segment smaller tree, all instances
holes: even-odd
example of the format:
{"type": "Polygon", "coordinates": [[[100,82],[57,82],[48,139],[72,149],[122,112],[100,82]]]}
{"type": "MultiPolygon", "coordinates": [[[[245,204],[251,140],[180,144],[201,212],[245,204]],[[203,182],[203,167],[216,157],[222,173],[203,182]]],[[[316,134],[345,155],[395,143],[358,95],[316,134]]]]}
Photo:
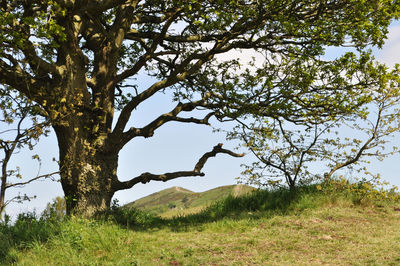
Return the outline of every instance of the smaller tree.
{"type": "Polygon", "coordinates": [[[38,119],[38,108],[30,100],[21,100],[22,96],[8,88],[0,88],[0,106],[1,114],[0,123],[3,123],[2,128],[8,128],[0,133],[0,148],[4,157],[1,160],[1,175],[0,198],[0,216],[10,202],[21,202],[33,198],[25,194],[23,195],[19,194],[16,196],[6,200],[6,190],[13,188],[20,187],[39,179],[51,177],[58,173],[58,172],[43,175],[39,175],[41,162],[38,155],[33,156],[39,163],[39,169],[38,174],[34,177],[25,181],[15,182],[10,182],[10,178],[23,179],[18,166],[14,169],[10,169],[10,162],[13,155],[19,152],[26,147],[32,150],[37,143],[40,136],[49,134],[47,121],[38,119]]]}
{"type": "Polygon", "coordinates": [[[381,65],[375,69],[380,69],[382,75],[377,75],[378,79],[374,87],[371,87],[369,100],[351,112],[335,116],[324,118],[316,116],[309,116],[305,121],[284,121],[279,118],[257,119],[251,122],[241,121],[239,126],[229,134],[229,138],[242,140],[244,146],[258,159],[250,165],[244,165],[243,178],[239,181],[259,186],[276,186],[285,183],[292,189],[298,184],[309,183],[317,179],[331,179],[336,172],[342,169],[350,169],[360,172],[368,173],[365,164],[372,157],[382,160],[386,157],[398,151],[397,147],[392,144],[392,150],[387,149],[391,137],[400,130],[399,117],[399,107],[400,101],[398,68],[387,74],[387,68],[381,65]],[[315,173],[315,169],[323,169],[328,170],[324,173],[315,173]]]}
{"type": "Polygon", "coordinates": [[[45,209],[42,213],[42,217],[49,218],[62,219],[66,214],[66,203],[65,198],[57,196],[53,201],[52,203],[48,203],[45,209]]]}

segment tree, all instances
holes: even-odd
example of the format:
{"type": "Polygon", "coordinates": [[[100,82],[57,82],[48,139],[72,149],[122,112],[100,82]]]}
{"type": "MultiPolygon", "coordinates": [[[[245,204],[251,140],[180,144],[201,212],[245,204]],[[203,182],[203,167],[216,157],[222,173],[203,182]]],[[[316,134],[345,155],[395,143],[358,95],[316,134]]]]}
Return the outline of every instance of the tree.
{"type": "Polygon", "coordinates": [[[159,174],[145,173],[122,183],[117,177],[118,153],[126,143],[137,137],[150,137],[162,126],[170,122],[209,125],[212,117],[222,121],[237,118],[249,113],[295,121],[307,119],[310,115],[318,113],[320,117],[331,117],[351,110],[368,99],[363,96],[366,89],[374,80],[374,71],[365,67],[369,57],[363,53],[359,57],[349,54],[332,62],[319,59],[327,46],[351,45],[361,51],[368,45],[382,45],[391,19],[398,16],[399,3],[391,0],[370,0],[366,5],[364,0],[318,1],[281,0],[249,1],[238,0],[228,1],[211,0],[201,1],[119,0],[87,1],[60,0],[4,1],[0,5],[0,36],[1,41],[0,82],[16,89],[28,98],[41,106],[43,115],[49,118],[58,140],[61,180],[67,204],[67,212],[87,216],[109,208],[112,197],[116,191],[130,188],[140,182],[165,181],[184,176],[203,176],[202,169],[208,159],[220,153],[241,156],[218,145],[201,157],[193,170],[159,174]],[[163,114],[142,128],[130,127],[132,113],[144,102],[159,92],[168,92],[178,104],[171,111],[163,114]],[[254,60],[248,68],[234,57],[237,51],[253,51],[264,58],[260,68],[254,60]],[[140,86],[133,79],[141,79],[145,75],[152,77],[154,83],[147,87],[140,86]],[[201,117],[182,116],[184,112],[192,112],[199,109],[206,110],[201,117]]]}
{"type": "Polygon", "coordinates": [[[56,197],[51,203],[48,203],[44,211],[42,212],[41,217],[45,217],[47,219],[61,219],[65,217],[66,213],[66,203],[64,198],[60,197],[56,197]]]}
{"type": "MultiPolygon", "coordinates": [[[[240,120],[240,125],[233,131],[228,134],[229,138],[238,139],[249,149],[257,160],[250,165],[246,165],[240,181],[259,186],[281,186],[283,182],[293,190],[298,184],[305,184],[318,180],[330,180],[334,174],[343,169],[349,169],[369,174],[365,166],[372,157],[381,160],[398,151],[398,147],[390,143],[390,138],[400,131],[399,110],[400,100],[399,85],[399,70],[396,69],[381,76],[388,79],[378,83],[376,88],[370,88],[372,102],[350,115],[336,117],[327,121],[311,117],[306,123],[296,124],[285,122],[278,118],[273,120],[258,119],[249,123],[240,120]],[[321,169],[326,169],[325,174],[321,175],[321,169]],[[319,173],[314,173],[317,168],[319,173]]],[[[386,72],[385,66],[381,65],[381,71],[386,72]]]]}
{"type": "MultiPolygon", "coordinates": [[[[18,167],[15,169],[10,169],[9,164],[13,154],[17,153],[27,146],[31,151],[41,135],[48,135],[48,124],[46,120],[42,121],[36,118],[35,114],[36,106],[28,100],[22,100],[20,95],[15,91],[8,88],[1,88],[0,93],[1,97],[0,108],[2,112],[0,121],[2,125],[8,127],[8,129],[0,132],[0,149],[4,153],[1,162],[1,174],[0,197],[0,217],[8,204],[12,202],[21,202],[32,198],[25,194],[16,196],[6,200],[6,190],[26,185],[36,180],[53,176],[55,173],[43,175],[38,175],[25,181],[15,182],[11,182],[10,178],[22,178],[18,167]]],[[[40,159],[38,155],[34,155],[33,158],[39,161],[40,165],[40,159]]]]}

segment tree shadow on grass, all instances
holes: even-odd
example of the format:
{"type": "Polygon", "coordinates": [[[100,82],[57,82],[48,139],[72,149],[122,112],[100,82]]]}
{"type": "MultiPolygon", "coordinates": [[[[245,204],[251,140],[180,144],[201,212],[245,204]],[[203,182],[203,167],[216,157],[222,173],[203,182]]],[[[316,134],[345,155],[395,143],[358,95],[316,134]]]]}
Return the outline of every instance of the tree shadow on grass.
{"type": "Polygon", "coordinates": [[[113,208],[107,218],[126,228],[142,231],[159,228],[169,228],[173,231],[186,231],[191,228],[218,221],[225,219],[235,220],[248,219],[256,219],[261,217],[286,214],[296,210],[308,208],[317,203],[313,198],[313,194],[320,193],[314,186],[306,186],[291,190],[284,188],[273,190],[258,190],[248,194],[237,197],[230,196],[214,203],[199,213],[169,218],[164,218],[136,209],[122,208],[113,208]]]}

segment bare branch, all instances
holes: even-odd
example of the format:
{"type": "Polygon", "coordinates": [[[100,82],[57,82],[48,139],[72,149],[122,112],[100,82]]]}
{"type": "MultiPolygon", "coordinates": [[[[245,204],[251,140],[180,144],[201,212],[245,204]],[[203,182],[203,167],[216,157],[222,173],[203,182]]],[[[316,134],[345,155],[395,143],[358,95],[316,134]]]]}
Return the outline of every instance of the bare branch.
{"type": "Polygon", "coordinates": [[[358,149],[357,153],[353,156],[348,158],[343,162],[339,162],[334,165],[329,172],[330,173],[325,173],[324,178],[328,180],[330,179],[335,172],[343,168],[353,164],[357,163],[363,155],[366,155],[365,152],[366,151],[376,146],[374,145],[370,146],[371,143],[379,137],[378,134],[379,129],[380,131],[380,124],[382,117],[383,107],[380,107],[377,116],[375,124],[372,129],[372,133],[362,146],[358,149]]]}
{"type": "Polygon", "coordinates": [[[132,128],[123,134],[122,138],[119,138],[122,140],[122,144],[124,144],[131,140],[132,138],[140,136],[145,137],[153,137],[154,131],[166,123],[172,121],[186,123],[193,123],[200,124],[209,125],[209,120],[216,112],[209,112],[203,119],[193,117],[187,118],[178,117],[178,114],[183,111],[188,112],[193,111],[197,107],[202,106],[206,106],[206,100],[210,94],[207,94],[204,98],[196,102],[180,103],[171,111],[167,113],[163,114],[154,120],[146,126],[142,128],[132,128]]]}
{"type": "Polygon", "coordinates": [[[148,125],[143,128],[135,128],[133,127],[128,131],[123,134],[123,143],[129,142],[132,138],[140,136],[146,138],[154,136],[154,131],[166,123],[172,121],[184,123],[193,123],[200,124],[209,125],[209,119],[216,113],[212,112],[201,119],[192,117],[188,118],[184,118],[170,115],[172,113],[169,113],[162,115],[148,125]]]}
{"type": "Polygon", "coordinates": [[[201,171],[207,161],[211,157],[215,157],[219,153],[224,153],[230,155],[234,157],[243,157],[245,154],[239,154],[223,148],[221,143],[213,147],[212,151],[205,153],[199,160],[192,171],[180,171],[169,173],[159,174],[159,175],[146,172],[128,181],[123,182],[119,182],[114,189],[117,190],[129,189],[138,183],[147,183],[151,181],[161,181],[166,182],[166,181],[181,177],[196,176],[204,176],[205,174],[201,171]]]}
{"type": "Polygon", "coordinates": [[[9,184],[6,185],[6,188],[23,186],[28,184],[36,180],[43,178],[49,178],[55,175],[60,173],[60,171],[56,171],[58,172],[53,172],[49,174],[41,175],[33,178],[25,182],[21,182],[17,183],[9,184]]]}
{"type": "Polygon", "coordinates": [[[122,133],[126,125],[130,118],[132,112],[139,104],[147,99],[152,96],[159,91],[165,88],[175,84],[180,81],[184,80],[202,67],[205,63],[213,58],[220,46],[223,46],[223,43],[221,42],[212,49],[202,54],[194,54],[185,59],[181,64],[177,66],[175,71],[168,77],[160,81],[155,83],[147,89],[132,99],[122,110],[115,127],[113,133],[122,133]],[[198,59],[189,69],[185,70],[185,69],[192,61],[198,59]]]}
{"type": "Polygon", "coordinates": [[[136,64],[131,68],[118,75],[114,81],[115,85],[122,81],[131,76],[136,74],[146,63],[147,61],[155,56],[154,53],[159,45],[161,44],[164,39],[166,35],[168,30],[173,22],[177,17],[181,11],[183,9],[179,9],[174,12],[170,14],[169,13],[168,19],[163,27],[161,31],[157,36],[158,37],[154,38],[151,46],[144,55],[142,55],[136,64]]]}
{"type": "Polygon", "coordinates": [[[0,215],[5,210],[6,206],[13,202],[23,203],[21,202],[26,200],[30,201],[32,199],[37,197],[35,196],[30,197],[25,194],[23,195],[19,194],[16,196],[12,197],[12,198],[5,201],[0,207],[0,215]]]}
{"type": "Polygon", "coordinates": [[[59,74],[54,64],[51,64],[47,62],[37,55],[33,43],[28,40],[24,40],[25,43],[23,48],[22,51],[24,54],[32,69],[38,76],[43,77],[47,77],[48,73],[50,73],[54,75],[55,75],[59,74]]]}
{"type": "Polygon", "coordinates": [[[220,143],[214,147],[212,151],[205,154],[200,158],[193,171],[200,172],[201,170],[204,166],[206,162],[210,157],[214,157],[219,153],[224,153],[230,155],[234,157],[242,157],[246,154],[242,153],[240,154],[232,152],[232,151],[225,149],[222,148],[223,144],[221,143],[220,143]]]}

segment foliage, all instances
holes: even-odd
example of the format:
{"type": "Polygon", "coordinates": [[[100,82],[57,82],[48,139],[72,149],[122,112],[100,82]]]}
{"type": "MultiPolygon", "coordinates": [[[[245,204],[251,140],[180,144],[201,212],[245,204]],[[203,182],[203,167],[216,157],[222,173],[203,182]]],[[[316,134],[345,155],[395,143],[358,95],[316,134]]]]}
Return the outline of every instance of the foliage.
{"type": "Polygon", "coordinates": [[[0,127],[6,129],[1,132],[0,147],[2,151],[1,164],[1,178],[0,201],[0,217],[7,205],[12,202],[18,202],[29,201],[33,197],[19,194],[16,196],[6,200],[6,190],[17,187],[23,186],[41,178],[51,177],[54,173],[46,175],[39,175],[41,162],[38,155],[35,155],[31,158],[39,162],[39,171],[36,177],[21,182],[12,181],[12,179],[22,179],[19,165],[14,169],[10,169],[9,164],[13,154],[18,153],[24,148],[29,148],[31,151],[41,136],[47,136],[49,124],[46,120],[40,119],[37,115],[40,109],[37,105],[33,103],[19,92],[8,87],[0,87],[0,127]]]}
{"type": "Polygon", "coordinates": [[[48,203],[45,209],[42,213],[41,216],[45,218],[46,219],[57,219],[61,220],[61,219],[65,218],[66,214],[66,203],[64,198],[58,196],[58,197],[55,198],[52,203],[48,203]]]}
{"type": "Polygon", "coordinates": [[[355,204],[360,205],[368,205],[372,203],[377,205],[384,204],[387,202],[400,202],[400,195],[398,189],[395,185],[390,187],[388,182],[381,181],[380,177],[381,176],[377,175],[368,180],[365,178],[357,182],[350,182],[342,177],[337,178],[329,180],[322,186],[316,187],[328,194],[333,193],[342,193],[350,197],[355,204]]]}
{"type": "Polygon", "coordinates": [[[354,111],[357,107],[370,100],[369,88],[376,85],[382,74],[374,64],[366,46],[382,46],[390,21],[399,16],[400,5],[398,1],[386,0],[355,0],[333,1],[264,0],[258,1],[179,1],[161,1],[157,0],[135,1],[114,0],[108,1],[64,1],[36,0],[32,1],[2,1],[0,7],[0,83],[10,86],[40,106],[40,114],[48,118],[56,133],[60,149],[60,165],[62,184],[67,199],[67,212],[89,216],[108,209],[115,191],[132,188],[135,184],[153,181],[165,181],[184,176],[203,176],[202,169],[208,159],[220,153],[242,156],[218,146],[202,156],[192,170],[158,174],[144,173],[121,183],[117,178],[118,152],[131,140],[138,137],[152,137],[160,127],[170,122],[209,125],[214,117],[220,121],[242,118],[251,115],[300,123],[316,117],[325,120],[354,111]],[[174,100],[176,105],[170,112],[162,113],[143,128],[132,126],[132,113],[151,97],[163,91],[168,102],[174,100]],[[331,61],[320,59],[328,46],[352,46],[356,51],[331,61]],[[238,52],[249,53],[250,63],[237,59],[238,52]],[[148,87],[142,80],[152,82],[148,87]],[[191,111],[193,116],[182,114],[191,111]]]}
{"type": "Polygon", "coordinates": [[[117,200],[114,200],[110,210],[106,215],[107,219],[108,219],[128,228],[148,228],[149,226],[153,226],[161,222],[161,219],[157,216],[151,213],[146,211],[142,211],[133,207],[120,207],[117,200]]]}
{"type": "Polygon", "coordinates": [[[390,142],[391,138],[400,131],[399,108],[400,101],[399,86],[399,67],[389,72],[384,66],[380,65],[383,80],[377,82],[377,87],[370,87],[370,102],[358,110],[354,110],[351,114],[334,117],[328,120],[321,119],[317,117],[309,117],[305,123],[296,123],[284,121],[280,118],[272,119],[260,119],[244,121],[233,131],[228,134],[229,138],[242,140],[242,145],[249,149],[257,160],[251,165],[246,165],[240,182],[261,186],[278,186],[284,183],[290,187],[294,187],[298,184],[305,184],[324,179],[330,179],[337,171],[345,169],[355,171],[368,173],[365,165],[372,158],[382,160],[388,156],[398,152],[398,146],[390,142]],[[324,169],[325,174],[315,173],[315,169],[324,169]]]}

